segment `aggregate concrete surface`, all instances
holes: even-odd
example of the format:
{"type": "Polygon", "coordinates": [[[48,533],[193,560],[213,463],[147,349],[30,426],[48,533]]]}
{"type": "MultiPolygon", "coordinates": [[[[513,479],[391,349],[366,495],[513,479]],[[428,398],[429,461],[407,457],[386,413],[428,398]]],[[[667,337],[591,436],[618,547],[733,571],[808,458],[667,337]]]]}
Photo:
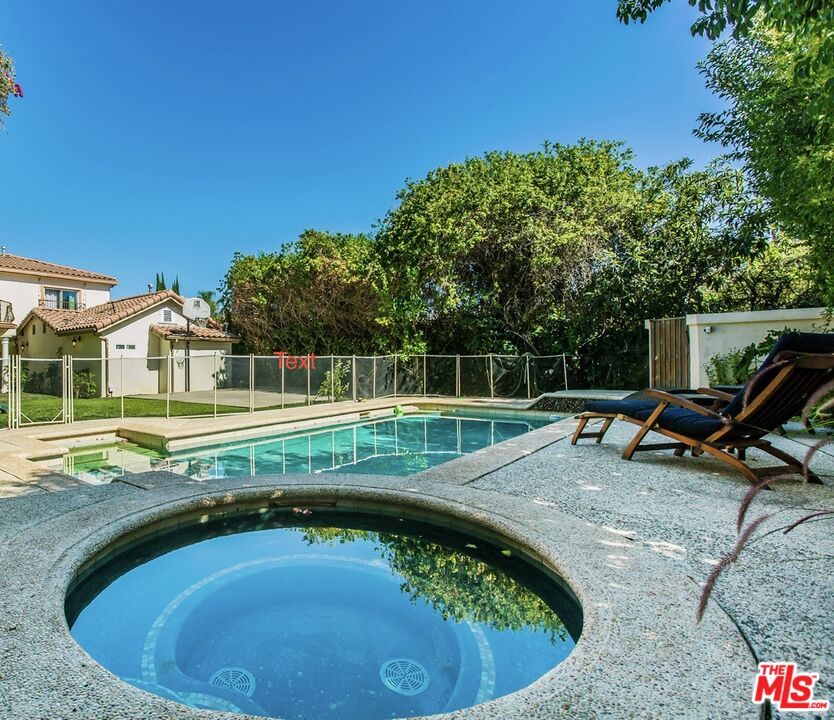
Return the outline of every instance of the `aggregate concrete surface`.
{"type": "Polygon", "coordinates": [[[567,581],[584,607],[584,633],[569,658],[531,686],[514,694],[444,716],[461,720],[565,718],[757,718],[760,710],[749,701],[757,660],[796,660],[804,670],[820,672],[817,698],[834,698],[834,611],[831,564],[834,547],[830,522],[811,522],[786,535],[776,531],[811,509],[834,508],[834,462],[822,455],[815,466],[826,482],[823,488],[787,482],[757,498],[750,514],[772,513],[756,539],[720,580],[702,623],[694,621],[701,582],[735,541],[735,513],[747,482],[713,460],[644,452],[628,463],[619,457],[634,428],[613,426],[602,445],[586,441],[570,447],[568,420],[472,455],[408,478],[349,475],[296,475],[199,481],[163,472],[127,476],[125,482],[34,493],[0,501],[0,718],[242,718],[236,715],[191,709],[127,685],[92,660],[71,638],[64,614],[65,591],[80,567],[116,539],[147,524],[191,510],[216,511],[233,503],[314,503],[331,499],[346,504],[373,502],[458,518],[490,528],[553,568],[567,581]]]}

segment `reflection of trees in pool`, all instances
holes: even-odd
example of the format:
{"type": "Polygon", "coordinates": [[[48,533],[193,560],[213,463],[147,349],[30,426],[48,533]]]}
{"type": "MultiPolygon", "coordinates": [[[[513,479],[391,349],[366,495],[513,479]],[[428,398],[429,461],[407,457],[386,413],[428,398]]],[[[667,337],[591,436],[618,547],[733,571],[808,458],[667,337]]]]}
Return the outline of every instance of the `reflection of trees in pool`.
{"type": "MultiPolygon", "coordinates": [[[[400,588],[415,602],[422,598],[446,619],[481,623],[499,631],[529,629],[545,633],[554,644],[568,639],[569,635],[561,620],[541,598],[505,573],[471,554],[447,548],[417,537],[352,529],[325,527],[316,528],[308,527],[302,530],[307,544],[338,544],[360,541],[373,542],[393,571],[405,578],[400,588]]],[[[478,551],[477,545],[471,544],[471,550],[478,551]]]]}

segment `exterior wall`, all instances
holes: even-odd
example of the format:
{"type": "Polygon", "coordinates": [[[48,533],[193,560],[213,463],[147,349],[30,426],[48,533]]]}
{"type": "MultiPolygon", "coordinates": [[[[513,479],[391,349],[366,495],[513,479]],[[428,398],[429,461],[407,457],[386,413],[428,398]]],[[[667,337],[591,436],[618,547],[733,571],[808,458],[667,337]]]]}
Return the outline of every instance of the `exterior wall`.
{"type": "Polygon", "coordinates": [[[218,357],[215,365],[214,354],[226,355],[231,353],[231,343],[225,343],[210,341],[190,341],[189,350],[186,350],[186,341],[177,340],[172,343],[166,343],[172,346],[171,392],[184,392],[187,386],[190,391],[213,390],[216,375],[222,372],[226,362],[222,357],[218,357]],[[186,365],[186,352],[191,359],[186,365]],[[185,378],[188,369],[189,378],[185,378]]]}
{"type": "MultiPolygon", "coordinates": [[[[73,335],[57,335],[39,318],[33,317],[23,326],[19,328],[18,345],[23,367],[27,375],[27,381],[23,388],[27,392],[45,392],[43,384],[38,382],[35,374],[47,372],[52,377],[60,378],[61,355],[72,354],[95,359],[78,363],[73,367],[76,373],[83,370],[89,370],[88,376],[93,385],[95,394],[100,394],[102,370],[101,360],[94,355],[100,347],[100,341],[94,333],[79,333],[75,336],[81,339],[73,348],[72,343],[73,335]]],[[[50,386],[46,394],[61,394],[60,381],[56,380],[56,384],[50,386]]]]}
{"type": "Polygon", "coordinates": [[[26,325],[18,327],[17,347],[22,358],[55,358],[62,354],[70,354],[73,350],[68,350],[71,346],[71,337],[64,337],[58,336],[38,318],[32,317],[26,325]]]}
{"type": "Polygon", "coordinates": [[[76,281],[63,279],[22,275],[6,272],[0,272],[0,299],[6,300],[12,303],[12,309],[17,322],[21,321],[31,309],[37,307],[45,287],[79,290],[79,302],[88,307],[110,301],[110,285],[86,281],[76,281]]]}
{"type": "Polygon", "coordinates": [[[165,302],[144,311],[102,332],[101,337],[107,340],[109,359],[109,387],[113,395],[130,394],[154,394],[166,392],[167,374],[165,359],[169,350],[169,343],[150,331],[151,324],[163,324],[164,310],[171,310],[171,325],[186,325],[186,319],[182,316],[181,307],[176,301],[170,299],[165,302]]]}
{"type": "Polygon", "coordinates": [[[825,332],[824,308],[813,308],[809,309],[791,309],[764,311],[687,315],[686,320],[689,333],[690,365],[690,384],[694,388],[707,386],[709,382],[705,370],[705,365],[712,356],[725,353],[733,349],[738,349],[762,341],[771,330],[781,330],[786,327],[803,331],[825,332]]]}
{"type": "MultiPolygon", "coordinates": [[[[176,300],[169,300],[135,315],[100,333],[88,332],[57,335],[38,318],[32,317],[20,331],[18,345],[21,358],[57,359],[61,355],[72,355],[77,393],[83,380],[89,392],[91,383],[97,396],[146,395],[165,393],[168,382],[167,360],[169,352],[173,354],[170,373],[171,392],[184,392],[186,387],[185,341],[168,342],[149,330],[151,325],[164,324],[164,310],[170,310],[170,325],[185,326],[187,322],[176,300]],[[72,346],[73,336],[80,339],[72,346]]],[[[215,370],[214,353],[231,353],[231,342],[190,341],[190,390],[213,390],[215,370]]],[[[48,363],[30,363],[33,372],[47,368],[48,363]]],[[[225,362],[222,358],[217,361],[217,368],[221,373],[225,362]]]]}

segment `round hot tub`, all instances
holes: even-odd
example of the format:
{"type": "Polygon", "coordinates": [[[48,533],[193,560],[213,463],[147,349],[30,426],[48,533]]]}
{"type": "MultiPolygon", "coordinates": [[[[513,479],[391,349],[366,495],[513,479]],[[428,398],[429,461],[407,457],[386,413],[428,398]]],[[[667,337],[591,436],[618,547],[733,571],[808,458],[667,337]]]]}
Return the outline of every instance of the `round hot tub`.
{"type": "Polygon", "coordinates": [[[436,714],[475,705],[528,686],[568,656],[581,632],[582,612],[573,594],[561,579],[528,556],[523,550],[482,529],[443,519],[323,506],[241,507],[213,515],[193,516],[147,528],[91,561],[70,588],[65,607],[73,636],[95,660],[128,683],[188,706],[284,718],[363,720],[436,714]]]}

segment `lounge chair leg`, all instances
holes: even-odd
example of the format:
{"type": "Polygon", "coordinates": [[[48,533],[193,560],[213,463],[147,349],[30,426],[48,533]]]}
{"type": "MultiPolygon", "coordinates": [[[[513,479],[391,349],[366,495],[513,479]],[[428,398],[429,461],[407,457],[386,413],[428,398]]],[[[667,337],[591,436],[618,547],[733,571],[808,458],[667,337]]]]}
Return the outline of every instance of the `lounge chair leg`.
{"type": "Polygon", "coordinates": [[[687,447],[686,445],[682,445],[680,446],[674,450],[674,455],[678,457],[682,457],[685,453],[687,447]]]}
{"type": "Polygon", "coordinates": [[[630,460],[637,448],[648,433],[654,426],[657,419],[667,406],[668,402],[661,402],[655,409],[640,428],[623,453],[622,458],[626,460],[630,460]]]}
{"type": "MultiPolygon", "coordinates": [[[[802,474],[803,470],[803,463],[799,460],[788,453],[781,450],[768,443],[767,445],[763,445],[759,449],[783,461],[789,467],[785,467],[786,473],[789,469],[798,474],[802,474]]],[[[814,484],[822,484],[821,479],[814,473],[809,470],[808,477],[808,482],[814,484]]]]}
{"type": "Polygon", "coordinates": [[[756,484],[760,479],[754,470],[749,467],[746,463],[730,453],[708,444],[699,444],[700,450],[728,464],[743,475],[751,484],[756,484]]]}
{"type": "Polygon", "coordinates": [[[590,418],[588,417],[580,417],[580,420],[571,440],[571,445],[576,445],[580,437],[590,418]]]}
{"type": "Polygon", "coordinates": [[[613,422],[614,418],[610,417],[605,419],[599,432],[599,435],[596,439],[596,443],[599,444],[601,443],[604,436],[610,427],[613,422]]]}

